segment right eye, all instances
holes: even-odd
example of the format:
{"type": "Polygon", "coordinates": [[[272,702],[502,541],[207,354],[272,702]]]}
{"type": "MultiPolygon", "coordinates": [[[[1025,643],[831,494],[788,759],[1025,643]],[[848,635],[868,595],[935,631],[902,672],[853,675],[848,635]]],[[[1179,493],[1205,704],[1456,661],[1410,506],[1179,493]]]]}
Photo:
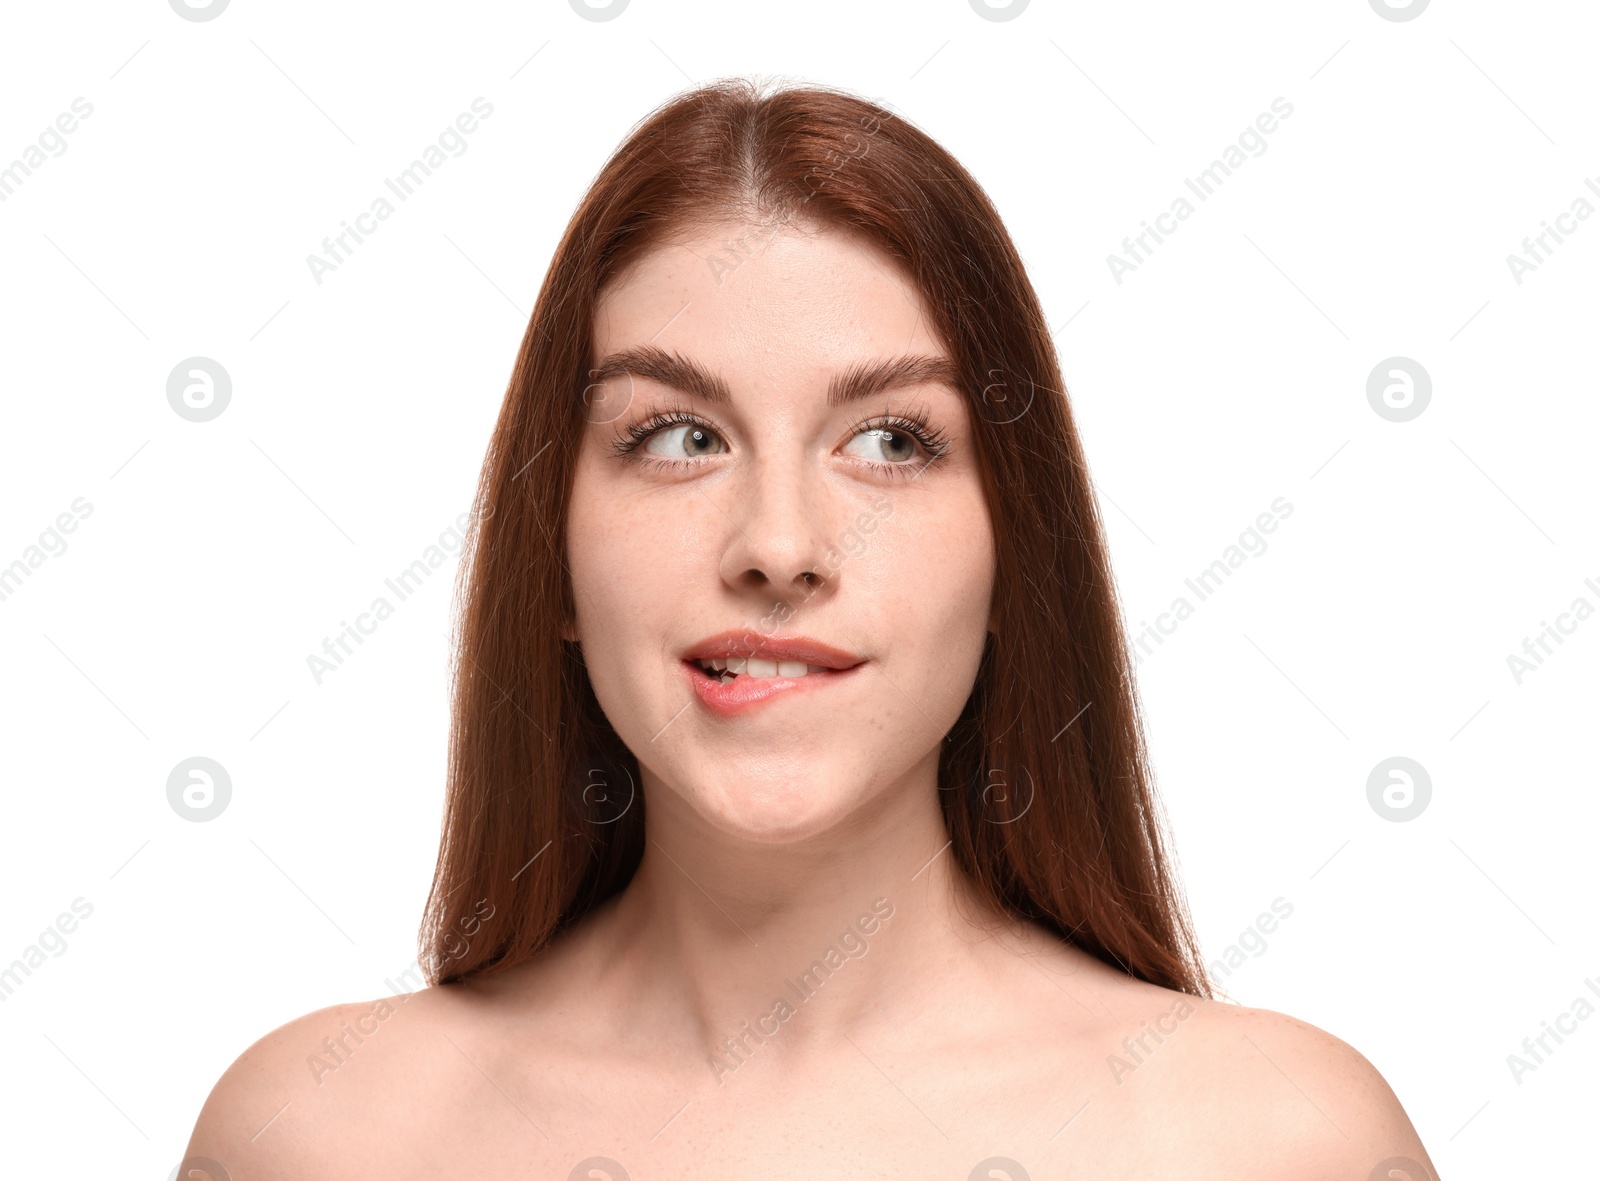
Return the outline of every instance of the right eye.
{"type": "Polygon", "coordinates": [[[722,452],[726,449],[718,435],[703,424],[685,423],[661,428],[651,433],[644,441],[641,449],[652,456],[668,459],[696,458],[722,452]]]}

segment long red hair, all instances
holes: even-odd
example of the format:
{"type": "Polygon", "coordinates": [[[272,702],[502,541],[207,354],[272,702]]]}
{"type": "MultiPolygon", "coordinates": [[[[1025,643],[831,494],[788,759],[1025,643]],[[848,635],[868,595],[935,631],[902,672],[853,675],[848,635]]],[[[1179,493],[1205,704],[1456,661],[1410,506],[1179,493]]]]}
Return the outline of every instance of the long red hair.
{"type": "Polygon", "coordinates": [[[565,563],[567,506],[584,413],[595,306],[603,286],[671,232],[733,217],[772,227],[792,218],[862,233],[897,261],[922,295],[963,379],[996,546],[995,620],[970,698],[942,748],[939,792],[955,861],[995,908],[1036,922],[1132,976],[1199,996],[1211,995],[1184,904],[1165,852],[1128,654],[1095,499],[1046,321],[1017,251],[983,190],[950,154],[909,122],[867,100],[822,88],[763,89],[737,79],[695,89],[672,100],[640,123],[595,179],[559,242],[525,333],[483,467],[460,570],[447,800],[439,856],[422,928],[420,962],[431,983],[449,983],[516,965],[631,880],[644,848],[644,809],[637,763],[600,710],[576,646],[561,636],[574,608],[565,563]]]}

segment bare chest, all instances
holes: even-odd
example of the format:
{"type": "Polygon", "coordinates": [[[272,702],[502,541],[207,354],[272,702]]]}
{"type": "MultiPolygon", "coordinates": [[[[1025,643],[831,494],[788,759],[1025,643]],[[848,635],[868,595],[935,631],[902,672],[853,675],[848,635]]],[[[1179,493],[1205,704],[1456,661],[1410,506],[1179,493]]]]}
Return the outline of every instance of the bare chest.
{"type": "Polygon", "coordinates": [[[748,1062],[730,1076],[653,1075],[589,1062],[535,1075],[465,1064],[458,1077],[433,1082],[410,1097],[411,1116],[365,1147],[371,1176],[443,1179],[509,1175],[582,1181],[640,1181],[691,1176],[705,1181],[757,1177],[950,1179],[959,1181],[1032,1181],[1065,1176],[1200,1176],[1146,1128],[1146,1112],[1092,1071],[1064,1066],[1047,1055],[1004,1061],[917,1060],[914,1054],[855,1046],[823,1070],[785,1071],[781,1063],[748,1062]]]}

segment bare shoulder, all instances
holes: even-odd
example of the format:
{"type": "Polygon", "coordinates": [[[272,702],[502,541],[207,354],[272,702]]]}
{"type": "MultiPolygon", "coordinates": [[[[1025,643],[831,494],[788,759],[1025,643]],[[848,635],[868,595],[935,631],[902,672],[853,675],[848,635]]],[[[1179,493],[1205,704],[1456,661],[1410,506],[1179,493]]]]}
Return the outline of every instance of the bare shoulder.
{"type": "Polygon", "coordinates": [[[1062,1050],[1084,1069],[1090,1086],[1074,1138],[1061,1138],[1070,1151],[1089,1154],[1108,1173],[1127,1169],[1132,1152],[1143,1170],[1151,1174],[1352,1181],[1438,1181],[1417,1133],[1394,1091],[1370,1061],[1349,1044],[1325,1030],[1286,1014],[1203,998],[1137,979],[1075,949],[1036,959],[1072,1003],[1060,1009],[1072,1016],[1072,1031],[1062,1050]]]}
{"type": "MultiPolygon", "coordinates": [[[[1244,1177],[1398,1181],[1436,1181],[1436,1174],[1417,1133],[1395,1093],[1370,1061],[1345,1041],[1313,1025],[1282,1013],[1172,994],[1174,1005],[1163,1025],[1171,1031],[1171,1067],[1162,1085],[1182,1094],[1198,1118],[1187,1121],[1197,1154],[1209,1156],[1232,1176],[1244,1177]]],[[[1130,1074],[1154,1064],[1159,1045],[1146,1055],[1136,1038],[1131,1048],[1144,1062],[1125,1057],[1130,1074]]]]}
{"type": "Polygon", "coordinates": [[[433,988],[371,1001],[335,1005],[307,1013],[265,1034],[241,1053],[216,1082],[200,1112],[184,1157],[195,1177],[297,1179],[376,1175],[373,1168],[415,1147],[418,1139],[449,1118],[429,1083],[452,1050],[451,1029],[471,1028],[472,1000],[453,988],[433,988]]]}

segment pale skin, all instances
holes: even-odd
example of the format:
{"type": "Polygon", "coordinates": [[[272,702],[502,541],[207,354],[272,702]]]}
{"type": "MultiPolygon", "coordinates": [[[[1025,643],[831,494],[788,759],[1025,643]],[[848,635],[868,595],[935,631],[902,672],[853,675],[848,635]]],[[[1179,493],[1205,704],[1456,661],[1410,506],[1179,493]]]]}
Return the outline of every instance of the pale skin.
{"type": "MultiPolygon", "coordinates": [[[[227,1069],[203,1108],[187,1153],[220,1161],[233,1179],[567,1177],[580,1161],[609,1157],[632,1178],[965,1178],[991,1157],[1018,1162],[1030,1177],[1296,1178],[1364,1181],[1390,1157],[1432,1164],[1399,1102],[1371,1063],[1336,1037],[1282,1014],[1193,998],[1130,978],[1036,927],[987,912],[952,863],[938,800],[938,748],[970,692],[992,618],[993,542],[964,397],[936,380],[881,391],[855,404],[828,406],[829,379],[863,362],[947,355],[911,282],[865,240],[800,224],[774,231],[733,223],[690,231],[647,255],[604,294],[596,319],[594,360],[651,344],[721,377],[730,399],[722,404],[643,376],[618,376],[594,391],[570,506],[568,552],[578,613],[569,623],[607,716],[639,760],[649,840],[631,885],[531,962],[476,982],[315,1011],[266,1035],[227,1069]],[[715,717],[687,690],[679,655],[697,640],[735,626],[816,638],[868,659],[850,679],[774,699],[740,718],[715,717]],[[670,406],[689,410],[698,426],[663,426],[629,459],[614,452],[619,432],[670,406]],[[945,438],[938,460],[905,434],[875,435],[875,423],[916,410],[945,438]],[[832,946],[837,969],[805,1000],[787,988],[832,946]],[[336,1070],[326,1049],[344,1036],[336,1070]]],[[[1013,1166],[995,1162],[976,1175],[1018,1180],[1013,1166]]],[[[583,1175],[620,1181],[621,1172],[596,1162],[583,1175]]]]}

